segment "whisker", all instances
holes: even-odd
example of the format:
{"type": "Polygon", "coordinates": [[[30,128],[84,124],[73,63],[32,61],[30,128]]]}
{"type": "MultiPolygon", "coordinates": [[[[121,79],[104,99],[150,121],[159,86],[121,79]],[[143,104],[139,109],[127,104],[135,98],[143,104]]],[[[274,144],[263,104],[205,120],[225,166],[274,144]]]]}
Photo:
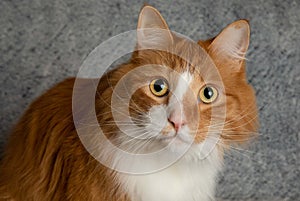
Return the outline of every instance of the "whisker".
{"type": "Polygon", "coordinates": [[[124,142],[122,142],[122,146],[123,145],[127,144],[135,140],[140,140],[141,141],[146,140],[149,138],[143,139],[141,139],[141,137],[146,136],[151,132],[144,132],[146,133],[142,133],[142,134],[131,138],[131,139],[124,142]]]}
{"type": "MultiPolygon", "coordinates": [[[[247,116],[256,112],[256,110],[251,110],[251,112],[248,112],[248,110],[249,109],[250,110],[252,106],[254,106],[255,103],[251,104],[246,108],[249,108],[247,109],[246,109],[241,112],[238,117],[231,119],[227,121],[226,121],[224,125],[230,125],[237,122],[247,116]]],[[[223,121],[222,123],[212,125],[214,126],[218,126],[223,125],[223,121]]]]}

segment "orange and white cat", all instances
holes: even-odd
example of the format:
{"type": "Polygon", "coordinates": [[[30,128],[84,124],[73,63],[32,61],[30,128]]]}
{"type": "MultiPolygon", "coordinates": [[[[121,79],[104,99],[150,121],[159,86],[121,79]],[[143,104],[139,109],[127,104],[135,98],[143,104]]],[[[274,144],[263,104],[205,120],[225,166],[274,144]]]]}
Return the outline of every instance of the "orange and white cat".
{"type": "MultiPolygon", "coordinates": [[[[235,144],[243,143],[253,136],[257,129],[257,113],[254,90],[247,82],[245,68],[245,56],[249,43],[249,23],[245,20],[239,20],[229,25],[214,38],[196,43],[187,40],[171,32],[161,14],[152,6],[143,6],[138,21],[138,35],[137,48],[129,61],[104,75],[98,84],[94,108],[97,115],[97,120],[105,136],[116,146],[140,154],[151,153],[165,147],[165,156],[147,160],[137,156],[138,160],[133,159],[127,163],[121,156],[104,145],[97,150],[97,154],[106,156],[120,168],[128,166],[139,169],[149,169],[157,167],[168,159],[179,153],[184,154],[171,164],[159,170],[143,174],[131,174],[108,168],[93,157],[82,144],[75,127],[72,106],[73,89],[75,78],[66,79],[49,90],[32,103],[11,133],[0,168],[0,200],[27,201],[65,200],[114,201],[200,201],[214,200],[217,173],[221,170],[224,150],[235,144]],[[115,92],[124,93],[122,86],[129,90],[136,87],[129,99],[128,115],[132,122],[114,120],[123,115],[112,106],[115,92]],[[122,78],[142,66],[151,66],[133,74],[127,80],[122,78]],[[187,55],[191,62],[187,61],[169,51],[187,55]],[[163,30],[161,34],[147,32],[153,28],[163,30]],[[161,46],[162,50],[147,48],[152,46],[161,46]],[[121,123],[125,132],[117,126],[121,123]],[[200,55],[202,49],[207,56],[200,55]],[[211,137],[211,133],[219,134],[211,137]]],[[[123,102],[123,94],[118,94],[116,107],[123,102]]],[[[85,111],[83,106],[80,111],[83,118],[88,116],[90,111],[85,111]]],[[[93,132],[87,134],[93,142],[93,132]]],[[[81,81],[89,83],[89,79],[81,81]]]]}

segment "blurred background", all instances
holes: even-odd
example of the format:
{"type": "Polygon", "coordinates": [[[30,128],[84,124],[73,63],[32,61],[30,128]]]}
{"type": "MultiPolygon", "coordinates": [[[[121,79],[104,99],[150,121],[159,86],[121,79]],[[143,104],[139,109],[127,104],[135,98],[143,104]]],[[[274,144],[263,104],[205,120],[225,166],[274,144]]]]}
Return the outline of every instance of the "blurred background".
{"type": "MultiPolygon", "coordinates": [[[[300,145],[299,141],[300,131],[299,119],[300,75],[300,2],[295,0],[278,1],[262,0],[213,1],[191,0],[175,1],[171,0],[149,1],[147,3],[156,7],[162,14],[172,30],[179,32],[195,40],[209,38],[215,35],[228,24],[238,19],[249,19],[251,26],[251,41],[248,56],[248,80],[255,87],[260,113],[260,135],[246,149],[233,151],[226,155],[225,168],[220,176],[217,191],[217,197],[221,200],[265,200],[274,201],[279,200],[290,201],[300,200],[300,145]]],[[[54,84],[70,76],[75,76],[85,57],[100,43],[122,32],[135,29],[139,11],[145,1],[89,0],[0,0],[0,7],[0,107],[1,111],[0,128],[0,156],[7,138],[9,131],[31,101],[54,84]]]]}

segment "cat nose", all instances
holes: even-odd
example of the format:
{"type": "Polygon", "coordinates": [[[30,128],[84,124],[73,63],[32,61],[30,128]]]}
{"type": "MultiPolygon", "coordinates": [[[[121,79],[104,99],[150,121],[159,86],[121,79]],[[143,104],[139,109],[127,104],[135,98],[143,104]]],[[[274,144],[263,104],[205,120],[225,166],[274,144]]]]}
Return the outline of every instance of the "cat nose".
{"type": "Polygon", "coordinates": [[[177,133],[178,131],[178,130],[186,124],[185,118],[184,120],[180,115],[171,115],[168,119],[168,120],[172,125],[174,128],[177,133]]]}

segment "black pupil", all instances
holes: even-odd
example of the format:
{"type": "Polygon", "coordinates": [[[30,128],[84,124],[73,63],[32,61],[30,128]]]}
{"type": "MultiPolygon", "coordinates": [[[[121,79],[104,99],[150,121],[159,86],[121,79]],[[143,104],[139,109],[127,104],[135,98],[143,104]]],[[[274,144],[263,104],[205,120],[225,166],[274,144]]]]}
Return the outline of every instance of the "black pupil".
{"type": "Polygon", "coordinates": [[[159,79],[160,80],[156,80],[154,84],[154,88],[156,92],[160,92],[165,88],[165,84],[163,80],[159,79]]]}
{"type": "Polygon", "coordinates": [[[210,99],[213,97],[214,93],[212,88],[210,87],[206,87],[204,90],[204,94],[205,98],[210,99]]]}

